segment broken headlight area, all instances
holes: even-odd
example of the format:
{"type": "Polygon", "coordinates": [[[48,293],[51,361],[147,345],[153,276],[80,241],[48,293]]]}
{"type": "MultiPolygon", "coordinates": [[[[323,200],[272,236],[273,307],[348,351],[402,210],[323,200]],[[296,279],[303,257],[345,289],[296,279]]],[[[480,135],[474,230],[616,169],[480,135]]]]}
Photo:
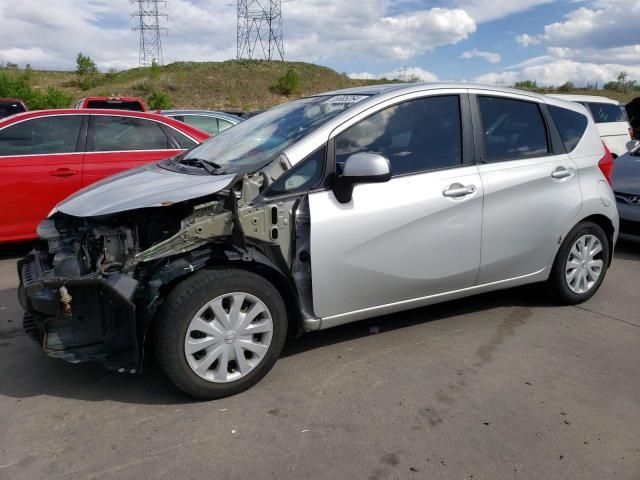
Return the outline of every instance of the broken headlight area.
{"type": "MultiPolygon", "coordinates": [[[[25,311],[24,328],[29,335],[41,344],[45,352],[51,356],[73,362],[100,361],[109,369],[131,372],[139,371],[146,323],[143,312],[149,291],[148,280],[152,265],[140,267],[134,257],[139,252],[174,235],[180,226],[179,221],[163,212],[148,210],[102,218],[81,219],[58,213],[41,223],[38,228],[39,239],[36,248],[17,265],[21,281],[19,298],[25,311]]],[[[180,208],[174,208],[172,214],[181,215],[180,208]]]]}

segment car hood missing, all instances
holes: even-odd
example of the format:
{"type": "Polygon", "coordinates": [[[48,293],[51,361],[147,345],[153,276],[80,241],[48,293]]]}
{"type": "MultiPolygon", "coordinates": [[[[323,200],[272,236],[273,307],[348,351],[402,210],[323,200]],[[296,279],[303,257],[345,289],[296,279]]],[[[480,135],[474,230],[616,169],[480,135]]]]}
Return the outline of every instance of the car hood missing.
{"type": "Polygon", "coordinates": [[[59,212],[78,217],[88,217],[99,216],[143,208],[168,206],[180,202],[213,194],[227,187],[236,176],[235,174],[219,175],[192,175],[170,171],[159,167],[157,164],[150,164],[139,168],[126,171],[84,188],[60,203],[56,208],[59,212]]]}

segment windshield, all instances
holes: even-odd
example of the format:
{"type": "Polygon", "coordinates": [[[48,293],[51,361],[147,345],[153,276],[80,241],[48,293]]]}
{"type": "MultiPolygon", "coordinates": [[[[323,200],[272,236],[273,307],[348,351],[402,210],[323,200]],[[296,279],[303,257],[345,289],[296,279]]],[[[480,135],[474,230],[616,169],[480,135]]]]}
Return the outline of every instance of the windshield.
{"type": "Polygon", "coordinates": [[[238,172],[255,170],[269,163],[279,155],[285,148],[299,140],[351,106],[368,97],[363,95],[316,96],[297,100],[278,106],[237,125],[187,152],[182,159],[183,163],[200,159],[213,163],[224,172],[238,172]]]}

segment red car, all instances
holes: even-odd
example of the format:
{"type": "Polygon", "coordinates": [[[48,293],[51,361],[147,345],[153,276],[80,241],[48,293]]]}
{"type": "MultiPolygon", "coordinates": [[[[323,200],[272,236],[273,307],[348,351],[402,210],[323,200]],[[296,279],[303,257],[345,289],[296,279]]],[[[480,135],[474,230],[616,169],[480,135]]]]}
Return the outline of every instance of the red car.
{"type": "Polygon", "coordinates": [[[134,97],[100,97],[97,96],[93,97],[88,97],[80,99],[75,105],[76,109],[88,108],[97,109],[109,109],[128,110],[142,112],[147,111],[147,108],[145,104],[141,99],[134,97]]]}
{"type": "Polygon", "coordinates": [[[35,231],[38,224],[57,203],[79,189],[105,177],[130,168],[172,156],[207,139],[209,135],[184,123],[156,114],[124,111],[89,109],[70,109],[25,112],[0,121],[0,243],[32,239],[36,237],[35,231]]]}

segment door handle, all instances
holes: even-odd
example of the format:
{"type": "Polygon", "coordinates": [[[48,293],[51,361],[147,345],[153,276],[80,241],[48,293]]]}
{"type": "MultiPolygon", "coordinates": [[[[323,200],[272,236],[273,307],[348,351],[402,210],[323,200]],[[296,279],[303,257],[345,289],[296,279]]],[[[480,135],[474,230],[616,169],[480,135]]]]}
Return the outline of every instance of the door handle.
{"type": "Polygon", "coordinates": [[[571,177],[574,173],[574,170],[570,168],[566,168],[562,166],[558,166],[551,174],[551,177],[555,179],[562,179],[571,177]]]}
{"type": "Polygon", "coordinates": [[[469,185],[465,186],[459,183],[454,183],[448,187],[442,192],[443,196],[448,197],[461,197],[475,193],[476,189],[475,185],[469,185]]]}
{"type": "Polygon", "coordinates": [[[50,172],[51,177],[52,176],[59,177],[69,177],[75,175],[77,172],[74,170],[67,168],[62,167],[50,172]]]}

